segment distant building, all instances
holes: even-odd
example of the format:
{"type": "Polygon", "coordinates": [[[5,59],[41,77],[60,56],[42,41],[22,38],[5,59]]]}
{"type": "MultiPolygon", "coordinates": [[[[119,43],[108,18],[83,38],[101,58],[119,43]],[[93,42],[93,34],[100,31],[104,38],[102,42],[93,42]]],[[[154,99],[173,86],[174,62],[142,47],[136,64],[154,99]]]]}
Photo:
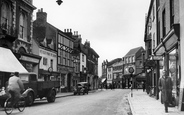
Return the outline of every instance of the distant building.
{"type": "Polygon", "coordinates": [[[130,88],[130,86],[133,82],[134,88],[138,85],[141,84],[142,81],[145,81],[145,76],[143,76],[142,71],[143,67],[142,56],[142,51],[144,51],[143,47],[136,47],[138,48],[134,48],[129,51],[123,58],[125,59],[123,59],[124,61],[123,72],[125,80],[126,88],[130,88]],[[129,69],[130,67],[134,69],[133,70],[132,72],[134,73],[130,73],[129,69]]]}
{"type": "Polygon", "coordinates": [[[124,88],[125,78],[124,80],[123,73],[123,63],[124,63],[122,59],[120,57],[118,61],[117,59],[117,63],[116,61],[112,66],[113,68],[113,73],[112,71],[113,75],[113,83],[115,88],[124,88]]]}

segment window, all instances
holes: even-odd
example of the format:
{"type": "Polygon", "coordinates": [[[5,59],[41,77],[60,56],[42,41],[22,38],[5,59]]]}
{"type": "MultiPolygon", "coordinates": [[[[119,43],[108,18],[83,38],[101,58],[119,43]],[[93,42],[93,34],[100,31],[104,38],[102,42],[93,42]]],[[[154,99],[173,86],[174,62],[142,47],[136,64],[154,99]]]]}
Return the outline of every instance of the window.
{"type": "Polygon", "coordinates": [[[84,62],[84,55],[82,53],[82,62],[84,62]]]}
{"type": "Polygon", "coordinates": [[[82,65],[82,72],[84,72],[84,65],[82,65]]]}
{"type": "Polygon", "coordinates": [[[22,11],[20,14],[19,21],[19,38],[23,39],[23,40],[27,41],[27,18],[26,13],[22,11]]]}
{"type": "Polygon", "coordinates": [[[162,13],[162,30],[163,36],[161,37],[165,37],[166,33],[166,17],[165,8],[162,13]]]}
{"type": "Polygon", "coordinates": [[[152,14],[153,18],[152,16],[152,20],[154,23],[155,15],[155,6],[153,4],[152,14]]]}
{"type": "Polygon", "coordinates": [[[2,2],[1,11],[1,25],[2,29],[6,30],[9,34],[10,31],[10,27],[12,22],[12,14],[11,7],[7,4],[2,2]]]}
{"type": "Polygon", "coordinates": [[[51,58],[50,63],[50,67],[53,68],[53,60],[51,58]]]}
{"type": "Polygon", "coordinates": [[[174,0],[170,0],[170,28],[172,28],[172,26],[174,23],[174,0]]]}
{"type": "Polygon", "coordinates": [[[63,62],[63,57],[61,57],[60,59],[60,63],[62,66],[63,62]]]}
{"type": "Polygon", "coordinates": [[[155,32],[153,35],[153,50],[155,47],[155,32]]]}
{"type": "Polygon", "coordinates": [[[158,20],[157,27],[157,43],[158,45],[161,41],[160,34],[160,20],[158,20]]]}
{"type": "Polygon", "coordinates": [[[133,62],[131,61],[131,57],[129,57],[129,63],[133,62]]]}
{"type": "Polygon", "coordinates": [[[63,58],[63,65],[66,65],[66,58],[63,58]]]}
{"type": "Polygon", "coordinates": [[[68,59],[67,63],[68,65],[66,66],[70,66],[70,60],[68,59]]]}
{"type": "Polygon", "coordinates": [[[58,64],[61,64],[61,59],[62,58],[58,57],[58,64]]]}
{"type": "Polygon", "coordinates": [[[43,65],[47,65],[47,58],[43,57],[43,65]]]}

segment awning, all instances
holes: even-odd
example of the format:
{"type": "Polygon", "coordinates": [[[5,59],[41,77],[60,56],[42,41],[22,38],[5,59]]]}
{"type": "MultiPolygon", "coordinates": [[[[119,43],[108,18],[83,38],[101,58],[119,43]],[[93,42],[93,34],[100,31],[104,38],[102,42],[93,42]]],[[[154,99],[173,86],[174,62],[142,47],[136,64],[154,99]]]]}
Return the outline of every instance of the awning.
{"type": "Polygon", "coordinates": [[[106,79],[107,78],[104,78],[100,81],[103,83],[106,79]]]}
{"type": "Polygon", "coordinates": [[[28,72],[17,59],[14,55],[11,50],[6,48],[0,47],[0,71],[3,72],[15,72],[24,73],[28,73],[28,72]]]}

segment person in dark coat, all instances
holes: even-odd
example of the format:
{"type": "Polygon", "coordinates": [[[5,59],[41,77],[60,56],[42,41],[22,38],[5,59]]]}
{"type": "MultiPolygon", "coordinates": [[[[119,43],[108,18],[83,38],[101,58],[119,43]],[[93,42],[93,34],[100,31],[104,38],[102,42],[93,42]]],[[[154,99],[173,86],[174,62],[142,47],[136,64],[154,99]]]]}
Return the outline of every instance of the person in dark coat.
{"type": "Polygon", "coordinates": [[[168,110],[168,106],[172,99],[172,88],[173,84],[172,86],[172,81],[170,77],[166,75],[166,71],[164,69],[162,72],[162,76],[159,80],[159,85],[158,83],[159,87],[159,88],[161,92],[161,98],[164,104],[165,108],[165,111],[167,114],[168,110]]]}
{"type": "Polygon", "coordinates": [[[145,82],[142,83],[143,93],[145,90],[145,82]]]}

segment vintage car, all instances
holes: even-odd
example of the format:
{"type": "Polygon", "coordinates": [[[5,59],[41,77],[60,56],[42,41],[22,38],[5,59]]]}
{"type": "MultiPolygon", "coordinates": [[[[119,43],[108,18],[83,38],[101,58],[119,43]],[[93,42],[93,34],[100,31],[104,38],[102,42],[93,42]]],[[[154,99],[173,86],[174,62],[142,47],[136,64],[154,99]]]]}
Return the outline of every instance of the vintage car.
{"type": "Polygon", "coordinates": [[[88,94],[89,88],[89,83],[87,82],[79,82],[75,88],[74,89],[74,95],[78,94],[79,95],[82,93],[84,96],[86,92],[87,95],[88,94]]]}

